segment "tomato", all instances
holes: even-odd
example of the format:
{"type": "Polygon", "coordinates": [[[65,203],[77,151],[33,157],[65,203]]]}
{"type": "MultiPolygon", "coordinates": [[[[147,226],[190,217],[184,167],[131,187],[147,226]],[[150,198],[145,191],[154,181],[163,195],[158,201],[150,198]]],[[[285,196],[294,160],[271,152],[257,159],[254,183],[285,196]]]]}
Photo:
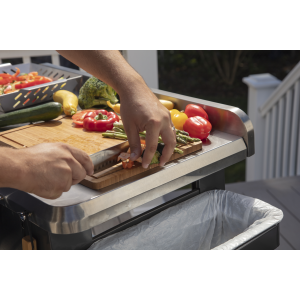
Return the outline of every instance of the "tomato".
{"type": "Polygon", "coordinates": [[[190,119],[190,117],[199,116],[208,120],[209,120],[208,116],[206,112],[203,108],[198,105],[194,104],[188,104],[185,109],[185,113],[190,119]]]}
{"type": "Polygon", "coordinates": [[[206,119],[199,116],[195,116],[188,119],[183,126],[183,130],[189,133],[190,136],[196,138],[203,140],[207,138],[212,128],[212,126],[210,122],[206,119]]]}

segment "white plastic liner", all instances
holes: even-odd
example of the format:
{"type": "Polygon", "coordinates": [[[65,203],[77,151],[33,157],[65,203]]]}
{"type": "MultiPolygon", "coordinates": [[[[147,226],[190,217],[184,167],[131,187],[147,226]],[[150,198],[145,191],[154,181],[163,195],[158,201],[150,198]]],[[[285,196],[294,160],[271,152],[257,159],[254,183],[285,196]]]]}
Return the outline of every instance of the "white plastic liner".
{"type": "Polygon", "coordinates": [[[94,243],[88,250],[140,250],[144,249],[159,250],[173,250],[177,249],[188,250],[203,250],[213,249],[217,250],[234,249],[238,247],[281,221],[283,217],[282,211],[260,200],[231,192],[222,190],[214,190],[196,196],[178,205],[171,207],[149,219],[144,221],[137,225],[103,239],[94,243]]]}

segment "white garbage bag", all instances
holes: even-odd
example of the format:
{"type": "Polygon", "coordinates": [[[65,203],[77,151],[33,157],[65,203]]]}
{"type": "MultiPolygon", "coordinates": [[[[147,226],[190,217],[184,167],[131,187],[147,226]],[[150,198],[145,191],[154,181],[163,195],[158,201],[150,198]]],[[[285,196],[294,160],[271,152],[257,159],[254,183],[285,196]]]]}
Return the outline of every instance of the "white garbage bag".
{"type": "Polygon", "coordinates": [[[88,250],[134,250],[151,249],[164,250],[181,249],[183,250],[234,249],[251,239],[272,226],[280,222],[283,217],[282,211],[260,200],[231,192],[222,190],[212,190],[196,196],[175,206],[169,208],[151,218],[121,232],[112,235],[96,242],[88,250]]]}

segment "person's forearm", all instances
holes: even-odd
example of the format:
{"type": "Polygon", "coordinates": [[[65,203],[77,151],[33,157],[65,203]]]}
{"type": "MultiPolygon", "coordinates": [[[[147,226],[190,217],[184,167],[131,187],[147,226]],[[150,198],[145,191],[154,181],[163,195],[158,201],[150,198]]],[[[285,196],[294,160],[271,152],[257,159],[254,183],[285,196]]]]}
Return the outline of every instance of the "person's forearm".
{"type": "Polygon", "coordinates": [[[128,64],[119,51],[111,50],[85,50],[81,51],[67,50],[57,50],[60,54],[75,64],[79,66],[87,72],[111,86],[120,94],[132,91],[134,85],[139,85],[142,83],[145,84],[141,76],[128,64]]]}
{"type": "Polygon", "coordinates": [[[23,165],[17,166],[17,153],[15,153],[19,150],[12,149],[5,147],[0,147],[0,187],[17,188],[19,187],[20,180],[22,179],[23,165]]]}

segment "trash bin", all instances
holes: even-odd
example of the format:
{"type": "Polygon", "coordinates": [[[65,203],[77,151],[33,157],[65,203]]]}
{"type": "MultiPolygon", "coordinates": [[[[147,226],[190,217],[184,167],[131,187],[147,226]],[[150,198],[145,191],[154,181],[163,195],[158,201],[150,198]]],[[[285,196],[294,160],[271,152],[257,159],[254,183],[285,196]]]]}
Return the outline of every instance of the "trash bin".
{"type": "MultiPolygon", "coordinates": [[[[223,190],[212,190],[196,196],[184,202],[163,211],[149,219],[127,229],[102,239],[94,243],[88,250],[140,250],[144,249],[155,250],[204,250],[239,249],[243,245],[248,245],[259,237],[261,242],[266,242],[270,237],[271,228],[277,228],[283,217],[282,211],[260,200],[223,190]]],[[[271,237],[279,239],[279,229],[277,233],[271,237]]]]}

